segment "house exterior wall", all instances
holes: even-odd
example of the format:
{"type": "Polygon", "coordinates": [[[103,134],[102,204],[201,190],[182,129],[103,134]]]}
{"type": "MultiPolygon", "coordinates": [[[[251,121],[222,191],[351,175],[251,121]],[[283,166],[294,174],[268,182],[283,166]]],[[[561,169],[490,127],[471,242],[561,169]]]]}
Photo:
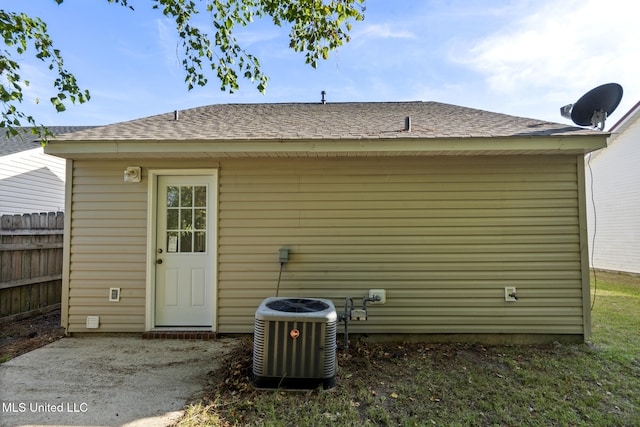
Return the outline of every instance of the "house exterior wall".
{"type": "MultiPolygon", "coordinates": [[[[70,220],[68,240],[69,271],[63,273],[68,276],[69,286],[67,290],[68,307],[64,307],[66,291],[63,287],[63,324],[68,319],[68,331],[73,332],[84,330],[87,315],[101,315],[101,332],[136,332],[143,329],[145,308],[147,189],[146,185],[128,185],[123,183],[123,172],[128,163],[116,162],[73,161],[72,173],[73,178],[69,185],[71,205],[70,214],[65,216],[70,220]],[[118,287],[122,289],[121,301],[116,304],[108,301],[109,287],[118,287]]],[[[67,279],[63,276],[63,286],[67,279]]]]}
{"type": "Polygon", "coordinates": [[[278,296],[331,298],[341,312],[345,297],[353,297],[357,306],[370,289],[387,289],[387,304],[369,306],[369,321],[349,324],[351,332],[376,333],[565,334],[588,335],[583,266],[585,233],[581,226],[581,156],[453,156],[445,157],[404,157],[257,159],[100,161],[78,160],[73,161],[72,205],[67,298],[64,313],[67,332],[141,332],[145,327],[147,169],[216,168],[219,172],[217,322],[219,333],[252,333],[255,310],[263,298],[275,295],[279,269],[278,248],[288,247],[291,254],[282,274],[278,296]],[[143,167],[143,182],[138,185],[122,183],[122,170],[131,163],[143,167]],[[95,331],[84,329],[87,315],[101,315],[101,327],[95,331]],[[504,302],[504,286],[516,286],[519,301],[504,302]],[[108,303],[109,287],[122,287],[121,302],[108,303]]]}
{"type": "Polygon", "coordinates": [[[640,169],[637,165],[640,161],[640,117],[637,113],[635,121],[612,139],[610,146],[587,156],[587,189],[588,201],[587,206],[592,267],[598,269],[640,273],[640,189],[640,169]]]}
{"type": "Polygon", "coordinates": [[[64,207],[65,169],[65,160],[44,153],[40,147],[0,157],[0,215],[11,214],[20,214],[36,212],[51,212],[62,211],[64,207]]]}

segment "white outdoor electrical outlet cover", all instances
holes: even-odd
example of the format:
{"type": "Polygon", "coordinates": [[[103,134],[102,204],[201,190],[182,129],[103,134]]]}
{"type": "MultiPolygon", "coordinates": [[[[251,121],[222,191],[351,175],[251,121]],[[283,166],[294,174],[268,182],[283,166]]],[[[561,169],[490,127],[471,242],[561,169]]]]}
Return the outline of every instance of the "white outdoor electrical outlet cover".
{"type": "Polygon", "coordinates": [[[516,288],[517,287],[505,287],[505,301],[509,302],[513,302],[517,301],[517,298],[511,295],[517,295],[516,288]]]}
{"type": "Polygon", "coordinates": [[[109,301],[112,302],[119,302],[120,298],[120,288],[110,288],[109,295],[109,301]]]}
{"type": "Polygon", "coordinates": [[[86,321],[86,328],[89,329],[95,329],[99,327],[99,316],[87,316],[86,321]]]}
{"type": "Polygon", "coordinates": [[[373,297],[377,296],[381,297],[379,301],[372,301],[369,303],[373,305],[378,304],[382,304],[386,303],[386,290],[384,289],[373,289],[369,290],[369,298],[373,298],[373,297]]]}

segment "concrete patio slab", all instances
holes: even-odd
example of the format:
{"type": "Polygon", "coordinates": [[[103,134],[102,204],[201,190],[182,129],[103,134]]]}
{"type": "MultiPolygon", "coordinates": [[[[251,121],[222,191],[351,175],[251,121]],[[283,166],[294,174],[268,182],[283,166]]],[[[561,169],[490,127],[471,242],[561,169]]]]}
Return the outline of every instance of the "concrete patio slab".
{"type": "Polygon", "coordinates": [[[0,427],[31,426],[167,426],[179,418],[188,400],[206,390],[206,374],[219,367],[224,356],[238,341],[228,338],[206,341],[176,340],[147,340],[134,336],[96,336],[90,337],[66,338],[18,357],[0,365],[0,427]]]}

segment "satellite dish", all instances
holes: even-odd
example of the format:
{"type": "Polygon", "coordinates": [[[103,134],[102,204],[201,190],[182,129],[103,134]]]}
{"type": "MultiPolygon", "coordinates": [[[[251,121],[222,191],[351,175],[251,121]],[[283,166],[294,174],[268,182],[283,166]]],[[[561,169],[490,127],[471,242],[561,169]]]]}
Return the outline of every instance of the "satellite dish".
{"type": "Polygon", "coordinates": [[[569,104],[561,107],[561,115],[566,118],[570,118],[574,123],[580,126],[590,126],[597,128],[604,129],[606,119],[617,107],[622,99],[623,91],[622,86],[616,83],[609,83],[596,87],[585,94],[574,104],[569,104]]]}

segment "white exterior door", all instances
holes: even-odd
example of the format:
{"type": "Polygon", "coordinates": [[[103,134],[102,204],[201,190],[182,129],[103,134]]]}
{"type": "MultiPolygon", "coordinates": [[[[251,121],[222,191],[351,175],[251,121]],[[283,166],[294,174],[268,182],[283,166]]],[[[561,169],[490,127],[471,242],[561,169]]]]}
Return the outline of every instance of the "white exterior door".
{"type": "Polygon", "coordinates": [[[215,177],[210,175],[192,176],[168,176],[162,175],[157,177],[157,210],[155,248],[155,327],[211,327],[213,322],[215,270],[215,197],[217,193],[215,177]]]}

